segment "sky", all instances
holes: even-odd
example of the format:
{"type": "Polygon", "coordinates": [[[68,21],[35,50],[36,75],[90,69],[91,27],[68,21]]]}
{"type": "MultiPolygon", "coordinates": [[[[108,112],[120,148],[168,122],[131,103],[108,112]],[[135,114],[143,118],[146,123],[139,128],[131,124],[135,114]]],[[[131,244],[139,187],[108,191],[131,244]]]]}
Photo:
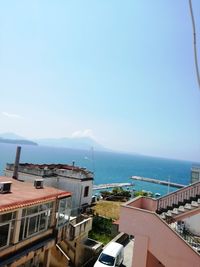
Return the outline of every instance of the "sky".
{"type": "MultiPolygon", "coordinates": [[[[62,137],[73,137],[90,136],[104,146],[114,150],[137,153],[155,156],[200,161],[200,91],[197,84],[194,64],[192,30],[189,8],[187,0],[150,1],[142,0],[138,1],[130,0],[64,0],[56,1],[52,0],[34,1],[9,0],[0,2],[0,132],[14,132],[27,138],[62,137]]],[[[200,0],[193,0],[193,6],[198,30],[200,27],[200,0]]],[[[200,52],[200,30],[197,37],[200,52]]]]}

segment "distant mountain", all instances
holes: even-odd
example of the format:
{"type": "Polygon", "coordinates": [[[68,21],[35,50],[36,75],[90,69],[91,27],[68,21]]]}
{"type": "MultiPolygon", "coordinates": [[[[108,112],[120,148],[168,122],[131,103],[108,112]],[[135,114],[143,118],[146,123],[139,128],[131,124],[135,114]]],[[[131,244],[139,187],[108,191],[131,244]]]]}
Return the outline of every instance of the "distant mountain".
{"type": "Polygon", "coordinates": [[[33,141],[37,142],[40,145],[58,147],[62,147],[74,149],[89,149],[92,147],[97,150],[105,151],[107,149],[93,139],[88,137],[72,138],[66,137],[62,137],[64,138],[51,138],[37,139],[33,141]]]}
{"type": "Polygon", "coordinates": [[[7,132],[5,133],[0,133],[0,138],[8,139],[17,140],[25,140],[27,139],[23,137],[11,132],[7,132]]]}
{"type": "Polygon", "coordinates": [[[29,140],[24,137],[18,135],[14,133],[9,132],[7,133],[0,133],[0,143],[6,143],[28,145],[39,145],[55,147],[61,147],[75,149],[80,149],[87,150],[91,148],[92,146],[95,150],[104,151],[111,151],[104,147],[93,139],[89,137],[80,137],[72,138],[68,137],[58,138],[43,138],[31,140],[29,140]]]}
{"type": "Polygon", "coordinates": [[[32,141],[26,140],[22,140],[18,139],[14,140],[15,139],[10,139],[0,138],[0,143],[7,143],[11,144],[26,145],[38,145],[38,144],[32,141]]]}
{"type": "Polygon", "coordinates": [[[10,132],[8,133],[1,133],[0,136],[0,143],[18,144],[21,145],[38,145],[37,143],[32,141],[28,140],[25,138],[14,133],[10,133],[10,132]]]}

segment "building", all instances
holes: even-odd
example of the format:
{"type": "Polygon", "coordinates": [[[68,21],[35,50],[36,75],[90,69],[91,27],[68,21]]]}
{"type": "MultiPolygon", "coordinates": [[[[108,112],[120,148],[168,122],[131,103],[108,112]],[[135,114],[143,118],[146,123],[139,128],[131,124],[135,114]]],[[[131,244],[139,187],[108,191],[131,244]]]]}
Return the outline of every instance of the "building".
{"type": "Polygon", "coordinates": [[[65,252],[66,252],[74,266],[79,266],[81,267],[87,262],[93,258],[97,258],[96,257],[102,249],[103,244],[95,240],[88,238],[88,234],[91,229],[92,231],[92,217],[87,216],[82,214],[76,217],[71,217],[68,229],[68,235],[66,239],[61,243],[61,246],[65,252]]]}
{"type": "Polygon", "coordinates": [[[72,215],[77,215],[85,208],[91,204],[92,197],[93,177],[93,173],[84,168],[81,168],[73,165],[59,164],[40,164],[18,163],[17,166],[14,164],[7,164],[5,170],[5,176],[12,177],[15,172],[15,168],[17,168],[17,175],[19,179],[29,182],[33,182],[36,179],[40,179],[40,178],[44,179],[44,185],[54,187],[59,189],[66,190],[72,192],[72,215]]]}
{"type": "Polygon", "coordinates": [[[132,262],[132,266],[147,267],[175,267],[179,266],[184,267],[200,267],[200,181],[195,183],[162,197],[155,199],[148,197],[137,197],[122,205],[120,213],[119,226],[119,230],[128,234],[134,236],[134,246],[132,262]]]}
{"type": "Polygon", "coordinates": [[[194,182],[200,181],[200,166],[192,166],[191,173],[191,183],[196,183],[194,182]]]}
{"type": "Polygon", "coordinates": [[[78,167],[73,164],[72,165],[60,164],[39,164],[19,163],[20,157],[21,147],[18,147],[16,153],[15,164],[7,164],[5,170],[5,175],[8,177],[12,177],[26,182],[33,183],[36,179],[40,182],[41,178],[45,186],[48,186],[72,192],[72,204],[71,215],[69,221],[69,223],[65,229],[65,234],[60,242],[56,244],[56,250],[52,248],[52,254],[54,257],[54,267],[60,267],[61,265],[60,259],[64,256],[73,266],[78,267],[83,266],[83,264],[96,255],[101,248],[102,244],[88,238],[88,234],[92,227],[92,217],[80,214],[91,204],[92,199],[93,173],[83,168],[78,167]],[[59,258],[59,262],[55,260],[59,258]]]}
{"type": "Polygon", "coordinates": [[[68,228],[71,209],[71,193],[53,188],[43,186],[42,180],[36,180],[35,183],[28,183],[6,177],[0,177],[0,266],[8,267],[21,267],[42,266],[47,267],[50,265],[51,253],[55,248],[57,243],[60,243],[66,237],[68,228]]]}

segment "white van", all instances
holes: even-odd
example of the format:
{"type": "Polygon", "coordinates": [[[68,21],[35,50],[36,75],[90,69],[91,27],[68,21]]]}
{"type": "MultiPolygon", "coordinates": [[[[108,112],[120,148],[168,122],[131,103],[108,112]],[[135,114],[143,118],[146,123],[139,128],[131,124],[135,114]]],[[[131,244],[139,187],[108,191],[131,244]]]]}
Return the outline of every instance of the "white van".
{"type": "Polygon", "coordinates": [[[124,249],[123,245],[120,244],[115,242],[110,242],[103,250],[99,257],[94,266],[95,267],[115,266],[119,266],[122,264],[124,257],[124,249]]]}

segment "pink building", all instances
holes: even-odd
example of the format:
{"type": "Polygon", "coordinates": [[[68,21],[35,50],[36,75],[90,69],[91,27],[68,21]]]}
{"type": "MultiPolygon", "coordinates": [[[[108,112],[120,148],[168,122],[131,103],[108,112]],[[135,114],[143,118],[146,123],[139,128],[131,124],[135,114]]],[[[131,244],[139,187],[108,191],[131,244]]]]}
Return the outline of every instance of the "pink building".
{"type": "Polygon", "coordinates": [[[135,237],[132,259],[132,267],[160,267],[164,266],[169,267],[200,267],[200,186],[200,182],[197,182],[160,198],[159,199],[155,199],[147,197],[138,197],[122,205],[120,213],[119,228],[121,232],[124,232],[135,237]]]}

